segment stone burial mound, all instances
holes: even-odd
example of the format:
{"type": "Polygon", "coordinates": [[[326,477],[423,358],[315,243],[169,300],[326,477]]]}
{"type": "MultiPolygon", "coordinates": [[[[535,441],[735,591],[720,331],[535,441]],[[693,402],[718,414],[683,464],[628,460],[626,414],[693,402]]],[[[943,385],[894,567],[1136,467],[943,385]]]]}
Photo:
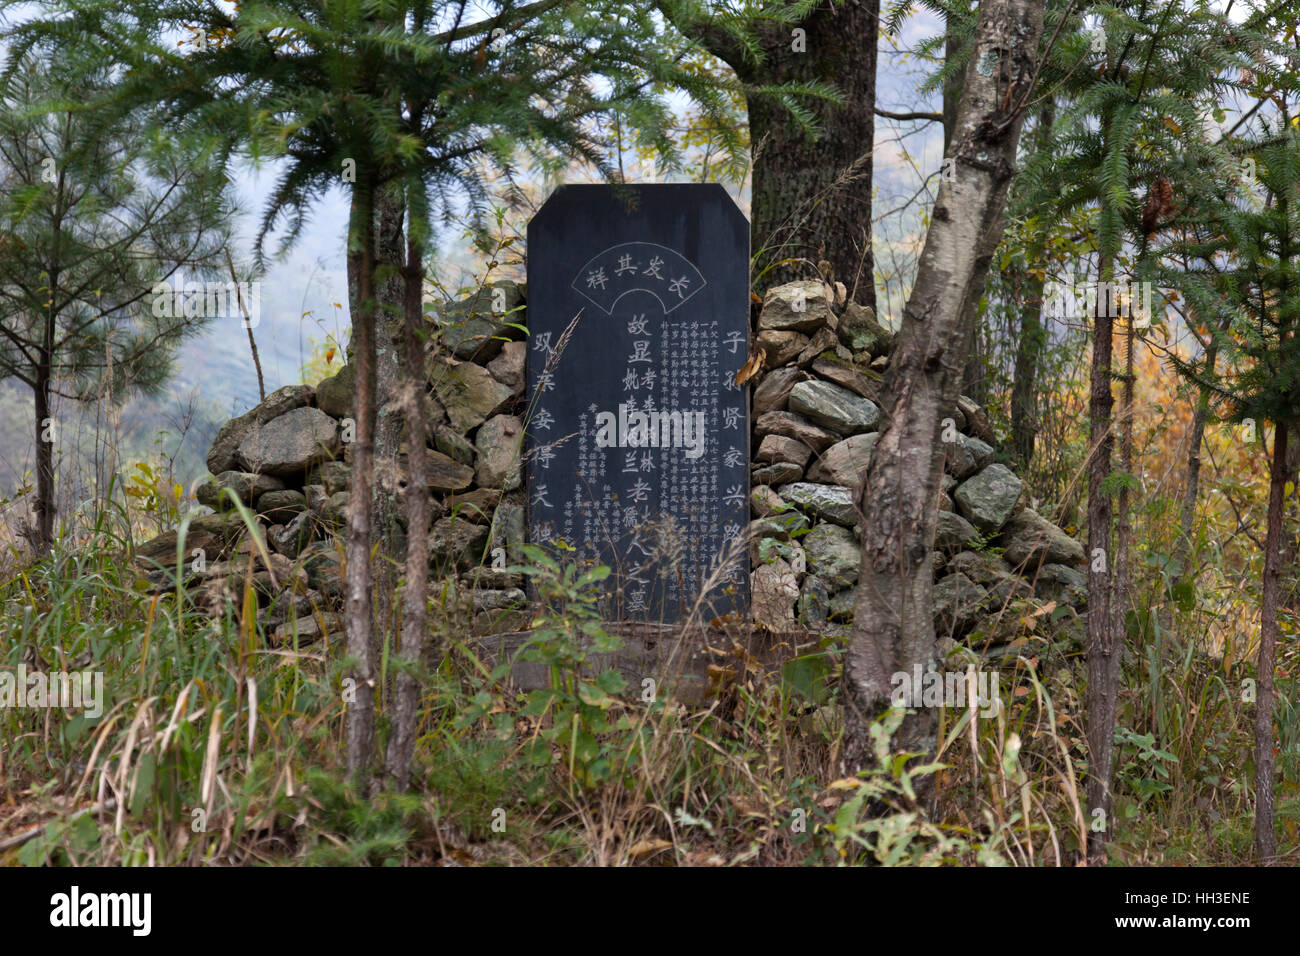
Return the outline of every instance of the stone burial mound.
{"type": "MultiPolygon", "coordinates": [[[[749,525],[753,623],[768,631],[839,630],[852,620],[860,558],[861,517],[855,509],[856,487],[882,428],[882,390],[892,336],[871,312],[822,282],[802,280],[768,291],[754,333],[766,359],[752,381],[751,521],[749,525]]],[[[206,459],[210,474],[194,494],[207,511],[189,523],[181,572],[189,597],[210,615],[237,614],[249,581],[258,600],[257,622],[269,640],[307,642],[341,632],[343,542],[349,491],[354,384],[351,364],[316,386],[285,386],[221,428],[206,459]],[[256,515],[259,544],[221,491],[231,492],[256,515]]],[[[442,308],[426,359],[431,429],[426,493],[432,498],[431,572],[444,585],[430,588],[457,624],[478,635],[521,631],[530,619],[522,577],[505,568],[523,562],[526,505],[521,464],[526,412],[524,287],[503,280],[442,308]]],[[[1075,630],[1085,590],[1082,545],[1030,508],[1022,481],[998,458],[992,426],[980,406],[963,397],[948,414],[945,470],[935,546],[935,624],[940,635],[988,648],[1058,625],[1075,630]]],[[[131,560],[144,590],[160,594],[176,587],[177,532],[173,530],[136,547],[131,560]]],[[[399,494],[407,494],[405,438],[396,462],[399,494]]]]}

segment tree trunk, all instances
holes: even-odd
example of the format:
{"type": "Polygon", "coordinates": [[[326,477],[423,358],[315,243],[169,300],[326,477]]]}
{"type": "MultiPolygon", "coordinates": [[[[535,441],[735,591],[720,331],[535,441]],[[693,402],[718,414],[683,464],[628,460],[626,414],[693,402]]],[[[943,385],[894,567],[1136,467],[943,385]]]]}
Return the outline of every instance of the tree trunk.
{"type": "Polygon", "coordinates": [[[1275,648],[1279,633],[1278,621],[1285,486],[1294,474],[1287,467],[1288,426],[1285,421],[1277,423],[1270,472],[1270,486],[1261,608],[1261,628],[1257,664],[1257,691],[1255,725],[1256,804],[1255,827],[1255,848],[1260,864],[1274,863],[1276,855],[1276,839],[1274,825],[1274,800],[1273,707],[1274,690],[1275,648]]]}
{"type": "Polygon", "coordinates": [[[352,662],[350,678],[354,683],[347,698],[347,772],[354,783],[365,786],[373,763],[375,743],[373,616],[370,567],[372,502],[371,497],[376,409],[374,268],[375,264],[374,187],[373,173],[367,170],[354,188],[349,225],[349,260],[357,278],[358,308],[352,317],[356,376],[356,429],[351,469],[346,554],[346,633],[348,654],[352,662]]]}
{"type": "Polygon", "coordinates": [[[47,346],[40,349],[36,372],[34,392],[34,413],[36,461],[36,501],[34,511],[34,524],[30,538],[34,558],[41,561],[51,553],[54,536],[55,490],[53,459],[53,424],[51,410],[51,385],[52,367],[50,337],[47,333],[46,340],[47,346]]]}
{"type": "Polygon", "coordinates": [[[829,262],[831,278],[843,282],[858,303],[875,308],[874,261],[871,247],[872,165],[879,0],[822,0],[797,26],[804,36],[795,35],[792,26],[759,29],[757,39],[763,51],[762,63],[755,64],[726,33],[706,21],[685,21],[679,11],[663,7],[679,28],[729,65],[747,87],[806,82],[832,83],[844,97],[840,105],[812,99],[805,102],[820,127],[820,136],[805,135],[796,125],[786,107],[757,91],[746,96],[752,159],[751,232],[754,255],[753,285],[756,293],[795,278],[816,278],[818,262],[829,262]]]}
{"type": "Polygon", "coordinates": [[[1113,591],[1111,538],[1112,502],[1103,486],[1110,473],[1114,438],[1112,430],[1113,396],[1111,386],[1113,355],[1113,324],[1108,297],[1099,290],[1111,279],[1114,262],[1107,250],[1099,258],[1099,289],[1095,310],[1089,400],[1090,448],[1088,468],[1088,546],[1090,566],[1087,585],[1088,672],[1087,733],[1089,752],[1089,776],[1087,784],[1087,822],[1096,839],[1089,839],[1089,859],[1099,861],[1112,832],[1112,799],[1111,784],[1119,670],[1123,643],[1116,640],[1112,610],[1113,591]]]}
{"type": "Polygon", "coordinates": [[[1023,287],[1024,303],[1020,310],[1020,331],[1015,355],[1010,407],[1012,442],[1015,455],[1022,469],[1027,471],[1032,461],[1038,424],[1038,413],[1035,386],[1038,366],[1043,354],[1046,337],[1045,325],[1042,319],[1044,280],[1031,272],[1026,272],[1023,287]]]}
{"type": "Polygon", "coordinates": [[[404,791],[409,788],[421,683],[414,671],[424,664],[427,629],[427,589],[429,562],[429,496],[424,477],[425,452],[428,436],[425,389],[422,294],[423,268],[421,250],[408,235],[406,266],[404,272],[404,352],[405,356],[404,411],[408,434],[409,478],[406,491],[407,543],[400,654],[402,665],[395,680],[393,730],[387,753],[387,772],[396,789],[404,791]]]}
{"type": "MultiPolygon", "coordinates": [[[[889,699],[892,674],[927,666],[934,654],[932,554],[944,450],[940,437],[941,417],[955,403],[969,344],[970,329],[961,327],[962,305],[975,272],[978,250],[1001,218],[1013,170],[1024,110],[1035,74],[1044,0],[987,0],[981,5],[954,136],[947,156],[956,160],[953,181],[941,183],[914,285],[895,346],[887,392],[887,421],[863,479],[858,501],[862,516],[862,561],[852,637],[845,670],[845,770],[851,773],[873,764],[869,725],[889,699]]],[[[929,753],[933,748],[934,712],[923,712],[906,720],[894,747],[929,753]]]]}

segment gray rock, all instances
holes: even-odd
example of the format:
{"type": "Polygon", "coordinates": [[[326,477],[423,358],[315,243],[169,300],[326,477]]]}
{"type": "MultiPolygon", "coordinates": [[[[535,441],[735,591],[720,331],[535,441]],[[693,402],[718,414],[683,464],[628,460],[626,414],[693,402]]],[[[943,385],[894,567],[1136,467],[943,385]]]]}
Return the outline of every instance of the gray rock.
{"type": "Polygon", "coordinates": [[[855,612],[858,594],[857,587],[834,594],[829,600],[827,608],[829,620],[838,623],[851,623],[855,612]]]}
{"type": "Polygon", "coordinates": [[[942,511],[937,514],[935,545],[936,550],[951,555],[966,549],[968,544],[978,539],[978,533],[972,525],[955,512],[942,511]]]}
{"type": "Polygon", "coordinates": [[[256,474],[231,470],[207,479],[196,489],[195,496],[200,503],[215,510],[222,511],[232,508],[228,498],[222,500],[220,493],[222,489],[230,489],[248,507],[258,498],[268,492],[285,489],[285,482],[279,478],[269,475],[256,474]]]}
{"type": "Polygon", "coordinates": [[[342,448],[338,424],[334,419],[315,408],[299,407],[249,430],[239,445],[238,456],[245,470],[281,476],[297,474],[338,455],[342,448]]]}
{"type": "Polygon", "coordinates": [[[789,505],[770,486],[764,485],[752,487],[751,494],[751,510],[756,517],[762,518],[787,509],[789,505]]]}
{"type": "Polygon", "coordinates": [[[874,403],[832,383],[820,381],[805,381],[794,385],[789,394],[788,405],[790,410],[806,417],[815,423],[845,435],[871,430],[877,427],[880,417],[880,409],[874,403]]]}
{"type": "Polygon", "coordinates": [[[1043,564],[1082,565],[1085,560],[1084,547],[1065,532],[1029,508],[1011,517],[1003,532],[1004,556],[1014,569],[1023,569],[1023,573],[1031,575],[1043,564]]]}
{"type": "Polygon", "coordinates": [[[259,497],[256,504],[256,512],[265,516],[274,523],[283,523],[306,509],[307,505],[306,499],[304,494],[295,490],[279,490],[268,492],[259,497]]]}
{"type": "Polygon", "coordinates": [[[321,464],[311,473],[310,482],[321,484],[324,488],[327,496],[347,490],[349,486],[351,469],[349,465],[341,461],[326,461],[321,464]]]}
{"type": "Polygon", "coordinates": [[[807,531],[812,527],[808,517],[795,510],[791,510],[763,518],[756,519],[750,522],[749,528],[751,539],[756,539],[769,537],[787,541],[792,535],[807,531]]]}
{"type": "Polygon", "coordinates": [[[779,435],[771,434],[764,437],[755,456],[756,460],[769,463],[784,462],[792,463],[802,467],[806,465],[812,454],[812,449],[799,441],[779,435]]]}
{"type": "Polygon", "coordinates": [[[841,341],[853,352],[868,352],[873,358],[888,353],[894,335],[876,321],[876,315],[870,307],[860,306],[854,302],[848,302],[838,322],[838,332],[841,341]]]}
{"type": "Polygon", "coordinates": [[[825,623],[828,617],[828,610],[830,599],[830,593],[824,582],[810,573],[804,578],[797,607],[799,623],[808,626],[815,626],[825,623]]]}
{"type": "Polygon", "coordinates": [[[1002,464],[994,463],[959,485],[953,497],[961,512],[980,530],[987,534],[995,533],[1005,524],[1012,514],[1023,487],[1021,480],[1002,464]]]}
{"type": "Polygon", "coordinates": [[[1074,568],[1061,564],[1044,564],[1038,572],[1035,582],[1035,593],[1044,600],[1053,600],[1077,609],[1084,607],[1087,601],[1087,579],[1084,573],[1074,568]]]}
{"type": "Polygon", "coordinates": [[[878,432],[850,436],[827,449],[807,473],[809,481],[820,481],[853,489],[859,486],[879,437],[878,432]]]}
{"type": "Polygon", "coordinates": [[[959,397],[957,407],[966,419],[965,430],[970,434],[991,444],[996,444],[996,436],[987,416],[982,407],[971,398],[963,395],[959,397]]]}
{"type": "Polygon", "coordinates": [[[933,615],[937,634],[944,636],[957,636],[965,633],[973,627],[988,596],[988,591],[959,572],[949,574],[934,585],[933,595],[933,615]]]}
{"type": "Polygon", "coordinates": [[[959,480],[964,480],[979,471],[987,463],[994,453],[993,447],[979,439],[958,432],[955,441],[945,443],[945,470],[959,480]]]}
{"type": "Polygon", "coordinates": [[[490,523],[494,511],[502,496],[501,489],[480,488],[463,494],[449,496],[443,501],[450,515],[482,524],[490,523]]]}
{"type": "Polygon", "coordinates": [[[751,538],[749,553],[750,566],[755,568],[781,560],[791,567],[799,569],[795,572],[797,580],[802,578],[806,570],[806,553],[800,545],[794,542],[773,537],[751,538]]]}
{"type": "Polygon", "coordinates": [[[1031,596],[1032,591],[1022,579],[1012,573],[1004,561],[996,555],[978,552],[964,551],[953,557],[947,564],[949,572],[963,574],[972,581],[989,591],[990,607],[1002,607],[1012,599],[1031,596]]]}
{"type": "Polygon", "coordinates": [[[513,312],[523,301],[520,286],[509,280],[498,280],[462,300],[444,304],[439,310],[438,320],[442,330],[442,343],[459,359],[487,362],[502,350],[503,340],[518,338],[523,334],[506,323],[523,324],[522,312],[513,312]],[[497,288],[504,294],[498,295],[497,288]]]}
{"type": "Polygon", "coordinates": [[[475,442],[478,453],[475,476],[479,486],[509,491],[521,487],[521,472],[520,451],[523,438],[523,425],[518,417],[511,415],[498,415],[489,419],[479,428],[475,442]]]}
{"type": "Polygon", "coordinates": [[[839,440],[839,435],[811,423],[803,417],[787,411],[771,411],[759,416],[755,423],[755,433],[760,437],[776,435],[796,440],[806,445],[815,452],[820,452],[839,440]]]}
{"type": "Polygon", "coordinates": [[[433,450],[426,450],[424,465],[426,487],[434,492],[445,493],[458,492],[470,487],[474,479],[475,471],[467,465],[463,464],[440,452],[433,450]]]}
{"type": "Polygon", "coordinates": [[[809,343],[809,337],[799,332],[790,331],[767,330],[759,333],[757,340],[759,345],[765,352],[765,364],[769,369],[785,365],[798,356],[809,343]]]}
{"type": "Polygon", "coordinates": [[[300,557],[310,588],[328,597],[340,599],[344,596],[344,584],[342,576],[342,543],[334,541],[315,542],[306,547],[300,557]]]}
{"type": "Polygon", "coordinates": [[[846,487],[804,482],[800,482],[782,486],[777,489],[782,498],[816,518],[826,519],[850,529],[859,519],[850,489],[846,487]]]}
{"type": "Polygon", "coordinates": [[[832,592],[851,587],[857,580],[861,558],[860,546],[854,534],[846,528],[830,523],[821,523],[802,539],[807,558],[808,572],[821,579],[832,592]]]}
{"type": "Polygon", "coordinates": [[[315,514],[319,514],[323,507],[328,497],[325,488],[322,484],[309,484],[304,487],[303,492],[308,510],[315,514]]]}
{"type": "Polygon", "coordinates": [[[337,374],[322,381],[316,388],[316,403],[318,408],[327,414],[340,419],[354,416],[356,388],[354,366],[349,364],[343,366],[337,374]]]}
{"type": "Polygon", "coordinates": [[[275,628],[289,620],[308,616],[323,604],[323,597],[319,592],[308,590],[295,592],[285,591],[274,597],[269,605],[258,613],[259,622],[265,627],[275,628]]]}
{"type": "Polygon", "coordinates": [[[283,415],[289,411],[311,405],[315,392],[309,385],[284,386],[274,392],[247,413],[231,420],[222,425],[207,456],[207,465],[210,472],[217,475],[225,472],[243,470],[239,464],[239,447],[253,428],[283,415]]]}
{"type": "Polygon", "coordinates": [[[780,410],[786,407],[790,393],[795,385],[808,379],[808,374],[796,367],[784,367],[775,369],[764,376],[755,389],[752,398],[752,415],[760,416],[770,411],[780,410]]]}
{"type": "Polygon", "coordinates": [[[464,571],[478,564],[484,559],[489,537],[489,527],[468,521],[462,518],[445,517],[434,523],[430,536],[431,562],[437,573],[448,573],[454,567],[464,571]]]}
{"type": "Polygon", "coordinates": [[[290,559],[296,559],[312,538],[314,526],[313,515],[307,512],[300,512],[285,524],[279,524],[267,529],[267,542],[274,551],[290,559]]]}
{"type": "Polygon", "coordinates": [[[800,280],[769,289],[764,299],[758,322],[758,331],[773,330],[788,330],[807,333],[834,322],[825,284],[817,280],[800,280]]]}
{"type": "Polygon", "coordinates": [[[521,548],[525,541],[525,506],[521,492],[512,492],[503,496],[494,513],[490,531],[489,552],[489,561],[491,557],[491,552],[498,548],[505,548],[508,564],[521,564],[525,558],[521,548]]]}
{"type": "Polygon", "coordinates": [[[275,629],[272,634],[272,639],[281,644],[293,644],[295,640],[299,645],[313,643],[325,637],[341,638],[344,634],[344,620],[341,615],[332,613],[323,613],[318,615],[309,615],[286,622],[275,629]]]}
{"type": "Polygon", "coordinates": [[[854,363],[826,355],[820,355],[811,363],[811,370],[819,377],[842,387],[860,396],[875,400],[879,394],[880,376],[876,373],[864,374],[854,363]]]}
{"type": "Polygon", "coordinates": [[[496,380],[485,368],[472,362],[455,362],[438,353],[432,353],[426,363],[426,373],[438,400],[445,409],[452,429],[463,435],[503,410],[514,398],[513,388],[496,380]]]}
{"type": "Polygon", "coordinates": [[[443,425],[435,428],[433,434],[434,446],[438,451],[463,464],[473,467],[476,453],[474,446],[470,441],[447,426],[443,425]]]}
{"type": "Polygon", "coordinates": [[[800,367],[806,368],[822,355],[834,355],[838,342],[835,332],[826,326],[819,329],[814,333],[809,342],[797,357],[796,362],[800,367]]]}
{"type": "Polygon", "coordinates": [[[803,469],[793,463],[783,462],[755,469],[751,473],[752,485],[782,485],[797,482],[803,477],[803,469]]]}
{"type": "Polygon", "coordinates": [[[524,581],[524,575],[502,569],[496,569],[489,567],[477,567],[469,570],[465,576],[466,582],[472,587],[487,590],[508,590],[522,588],[524,581]]]}
{"type": "Polygon", "coordinates": [[[771,563],[760,566],[751,575],[751,613],[755,624],[776,631],[793,629],[795,625],[794,605],[800,595],[800,588],[794,572],[784,560],[777,558],[771,563]]]}
{"type": "Polygon", "coordinates": [[[520,341],[503,342],[501,353],[487,364],[486,368],[497,381],[512,388],[515,398],[522,396],[525,386],[525,367],[527,343],[520,341]]]}
{"type": "Polygon", "coordinates": [[[347,526],[347,512],[349,505],[350,493],[346,491],[341,491],[328,496],[320,509],[320,517],[322,524],[335,530],[339,530],[347,526]]]}
{"type": "Polygon", "coordinates": [[[476,589],[472,594],[472,610],[477,611],[492,611],[519,608],[527,605],[527,598],[524,591],[518,588],[495,590],[476,589]]]}

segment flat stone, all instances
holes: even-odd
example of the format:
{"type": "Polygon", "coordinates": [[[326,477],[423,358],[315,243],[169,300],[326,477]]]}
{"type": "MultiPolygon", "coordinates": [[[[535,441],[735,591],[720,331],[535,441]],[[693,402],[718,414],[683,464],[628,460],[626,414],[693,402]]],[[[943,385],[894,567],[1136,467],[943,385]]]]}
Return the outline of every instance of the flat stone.
{"type": "Polygon", "coordinates": [[[479,486],[507,491],[522,487],[520,450],[523,439],[523,425],[520,419],[513,415],[498,415],[489,419],[480,427],[475,440],[478,455],[474,474],[479,486]]]}
{"type": "Polygon", "coordinates": [[[974,399],[964,395],[959,397],[957,407],[966,419],[965,428],[971,435],[991,444],[996,444],[996,437],[990,421],[983,409],[974,399]]]}
{"type": "Polygon", "coordinates": [[[436,450],[465,465],[473,466],[475,462],[476,451],[474,445],[467,439],[448,426],[444,425],[433,429],[433,443],[436,450]]]}
{"type": "Polygon", "coordinates": [[[489,537],[489,530],[486,526],[474,523],[462,518],[445,517],[434,523],[430,536],[431,562],[437,572],[445,573],[453,567],[466,570],[480,563],[485,557],[485,550],[489,537]]]}
{"type": "Polygon", "coordinates": [[[272,633],[272,640],[283,645],[292,645],[295,640],[299,645],[313,643],[326,637],[343,638],[345,631],[344,619],[340,614],[328,613],[300,617],[279,626],[272,633]]]}
{"type": "Polygon", "coordinates": [[[858,522],[858,513],[849,487],[803,482],[781,486],[776,490],[782,498],[816,518],[825,519],[849,529],[858,522]]]}
{"type": "Polygon", "coordinates": [[[1022,481],[1004,465],[993,463],[959,485],[953,497],[960,510],[978,529],[987,534],[996,533],[1012,515],[1023,488],[1022,481]]]}
{"type": "Polygon", "coordinates": [[[756,460],[769,463],[780,462],[789,462],[804,467],[812,454],[812,449],[801,442],[794,439],[773,434],[764,437],[755,456],[756,460]]]}
{"type": "Polygon", "coordinates": [[[812,364],[816,359],[825,354],[833,354],[838,343],[835,332],[827,326],[819,329],[814,333],[809,342],[797,357],[796,362],[800,367],[806,368],[812,364]]]}
{"type": "Polygon", "coordinates": [[[800,596],[797,606],[799,623],[805,626],[815,626],[825,623],[828,617],[828,608],[830,600],[830,593],[823,581],[810,573],[803,579],[800,596]]]}
{"type": "MultiPolygon", "coordinates": [[[[188,564],[191,560],[195,549],[204,549],[206,560],[211,562],[223,551],[232,544],[239,533],[247,529],[237,512],[232,512],[225,514],[200,516],[193,519],[187,529],[183,560],[188,564]]],[[[174,568],[177,556],[178,529],[172,529],[134,547],[134,555],[137,563],[147,568],[160,564],[169,568],[174,568]]]]}
{"type": "Polygon", "coordinates": [[[880,376],[873,372],[868,375],[853,364],[836,357],[821,355],[812,362],[811,371],[819,377],[844,388],[862,397],[870,399],[874,402],[878,402],[880,389],[880,376]]]}
{"type": "Polygon", "coordinates": [[[504,410],[514,397],[514,389],[496,380],[485,368],[472,362],[456,362],[438,353],[432,353],[426,363],[426,373],[437,398],[446,411],[452,429],[462,435],[480,425],[490,417],[504,410]]]}
{"type": "Polygon", "coordinates": [[[785,365],[798,356],[809,343],[809,337],[799,332],[791,331],[768,330],[758,333],[757,342],[765,351],[765,363],[768,368],[774,368],[785,365]]]}
{"type": "Polygon", "coordinates": [[[844,435],[876,429],[880,419],[880,409],[875,403],[832,383],[815,380],[801,382],[793,386],[789,395],[788,404],[790,411],[800,414],[817,424],[844,435]]]}
{"type": "Polygon", "coordinates": [[[323,485],[327,496],[347,490],[349,486],[351,470],[349,465],[341,461],[327,461],[320,464],[312,473],[309,481],[323,485]]]}
{"type": "Polygon", "coordinates": [[[994,453],[994,448],[981,440],[958,432],[955,441],[945,443],[945,470],[959,480],[964,480],[982,469],[994,453]]]}
{"type": "Polygon", "coordinates": [[[276,523],[283,523],[307,508],[306,498],[304,494],[295,490],[277,490],[267,492],[258,498],[256,504],[256,511],[276,523]]]}
{"type": "Polygon", "coordinates": [[[840,317],[837,327],[840,339],[846,347],[855,352],[867,352],[874,357],[883,355],[888,352],[892,343],[893,335],[877,321],[874,311],[869,306],[861,306],[854,302],[849,302],[840,317]]]}
{"type": "Polygon", "coordinates": [[[941,511],[937,515],[936,525],[935,548],[939,551],[952,555],[967,549],[967,545],[979,538],[976,528],[955,512],[941,511]]]}
{"type": "Polygon", "coordinates": [[[286,523],[269,528],[267,532],[267,544],[278,553],[290,559],[296,559],[312,538],[314,528],[313,515],[305,511],[297,514],[286,523]]]}
{"type": "Polygon", "coordinates": [[[937,635],[954,637],[965,633],[973,627],[988,596],[988,592],[963,574],[959,572],[949,574],[934,585],[932,611],[937,635]]]}
{"type": "Polygon", "coordinates": [[[508,590],[522,587],[525,576],[517,572],[511,572],[504,569],[497,569],[489,567],[476,567],[469,570],[464,577],[471,587],[487,590],[508,590]]]}
{"type": "Polygon", "coordinates": [[[490,531],[489,544],[489,560],[497,547],[505,550],[508,564],[521,564],[524,560],[522,549],[525,539],[525,507],[522,492],[516,491],[503,495],[494,513],[490,531]]]}
{"type": "Polygon", "coordinates": [[[323,600],[321,593],[312,590],[300,591],[285,591],[274,597],[269,605],[258,613],[259,622],[265,627],[276,628],[291,619],[297,619],[312,615],[315,610],[321,607],[323,600]]]}
{"type": "Polygon", "coordinates": [[[354,366],[348,364],[343,366],[337,374],[322,381],[316,388],[316,403],[318,408],[327,414],[340,419],[354,416],[356,387],[354,366]]]}
{"type": "Polygon", "coordinates": [[[239,444],[238,456],[245,470],[281,476],[298,474],[324,461],[335,458],[342,449],[338,422],[317,408],[299,407],[251,429],[239,444]]]}
{"type": "Polygon", "coordinates": [[[515,398],[522,396],[526,385],[525,369],[527,342],[511,341],[502,344],[500,355],[488,362],[486,367],[490,374],[499,382],[511,388],[515,398]]]}
{"type": "Polygon", "coordinates": [[[765,375],[755,389],[752,396],[752,415],[760,416],[767,412],[785,408],[791,391],[796,384],[808,379],[807,373],[796,367],[781,367],[773,370],[765,375]]]}
{"type": "Polygon", "coordinates": [[[800,595],[799,583],[789,564],[778,558],[771,563],[760,566],[751,575],[751,615],[755,624],[773,631],[791,630],[795,625],[794,606],[800,595]]]}
{"type": "Polygon", "coordinates": [[[751,473],[751,483],[755,485],[781,485],[799,481],[803,476],[803,469],[792,463],[784,462],[754,469],[751,473]]]}
{"type": "Polygon", "coordinates": [[[816,280],[799,280],[769,289],[764,299],[758,322],[758,330],[788,330],[807,333],[834,322],[825,284],[816,280]]]}
{"type": "Polygon", "coordinates": [[[857,581],[861,559],[860,545],[852,532],[846,528],[830,523],[821,523],[801,540],[807,556],[808,572],[821,580],[832,593],[850,587],[857,581]]]}
{"type": "Polygon", "coordinates": [[[226,510],[233,507],[228,498],[222,498],[219,493],[224,489],[230,489],[247,507],[265,493],[285,489],[285,484],[283,480],[275,476],[236,471],[231,470],[207,479],[196,489],[195,496],[200,503],[215,510],[226,510]]]}
{"type": "Polygon", "coordinates": [[[818,481],[854,489],[858,487],[870,461],[872,452],[879,438],[878,431],[851,436],[829,447],[807,472],[808,481],[818,481]]]}
{"type": "Polygon", "coordinates": [[[816,425],[799,415],[786,411],[771,411],[759,416],[755,423],[755,432],[758,436],[777,435],[796,440],[806,445],[815,452],[820,452],[839,440],[839,435],[816,425]]]}
{"type": "Polygon", "coordinates": [[[1061,604],[1065,604],[1077,609],[1084,607],[1087,601],[1087,579],[1083,572],[1063,564],[1045,564],[1039,570],[1034,583],[1035,593],[1044,600],[1054,600],[1061,604]]]}
{"type": "Polygon", "coordinates": [[[515,311],[523,302],[520,286],[511,280],[498,280],[463,299],[443,304],[438,311],[438,321],[442,331],[442,343],[459,359],[487,362],[502,350],[505,339],[519,338],[524,333],[507,323],[521,324],[522,313],[515,311]]]}
{"type": "Polygon", "coordinates": [[[292,410],[310,405],[314,397],[314,390],[308,385],[284,386],[271,394],[265,400],[243,415],[227,421],[221,426],[207,457],[208,470],[217,475],[224,472],[244,470],[240,465],[239,448],[253,428],[279,417],[292,410]]]}
{"type": "Polygon", "coordinates": [[[472,610],[477,611],[490,611],[520,608],[527,605],[527,599],[525,592],[517,587],[507,589],[495,590],[475,589],[472,594],[472,610]]]}
{"type": "Polygon", "coordinates": [[[1004,557],[1013,568],[1024,569],[1023,573],[1032,575],[1041,564],[1082,565],[1085,560],[1084,546],[1064,531],[1031,509],[1027,509],[1011,517],[1003,531],[1004,557]]]}
{"type": "Polygon", "coordinates": [[[501,489],[481,488],[466,493],[449,496],[443,500],[451,517],[459,517],[478,523],[490,523],[493,513],[502,496],[501,489]]]}
{"type": "Polygon", "coordinates": [[[751,509],[756,517],[762,518],[787,509],[789,505],[770,486],[761,485],[751,488],[751,509]]]}
{"type": "Polygon", "coordinates": [[[433,450],[426,450],[424,465],[426,487],[433,491],[441,493],[449,493],[461,491],[470,487],[474,479],[475,471],[467,465],[463,464],[440,452],[433,450]]]}

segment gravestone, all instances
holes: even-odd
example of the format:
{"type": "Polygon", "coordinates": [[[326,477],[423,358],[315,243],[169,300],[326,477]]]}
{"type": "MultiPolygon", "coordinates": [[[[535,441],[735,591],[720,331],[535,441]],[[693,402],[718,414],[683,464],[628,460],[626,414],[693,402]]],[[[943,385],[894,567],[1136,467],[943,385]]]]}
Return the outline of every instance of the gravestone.
{"type": "Polygon", "coordinates": [[[745,388],[733,382],[749,351],[749,228],[743,214],[719,185],[658,184],[625,186],[573,185],[558,188],[528,227],[528,394],[531,398],[525,444],[529,541],[568,552],[566,557],[611,567],[600,609],[606,619],[682,623],[701,599],[702,620],[748,610],[748,557],[744,542],[749,513],[749,433],[745,388]]]}

